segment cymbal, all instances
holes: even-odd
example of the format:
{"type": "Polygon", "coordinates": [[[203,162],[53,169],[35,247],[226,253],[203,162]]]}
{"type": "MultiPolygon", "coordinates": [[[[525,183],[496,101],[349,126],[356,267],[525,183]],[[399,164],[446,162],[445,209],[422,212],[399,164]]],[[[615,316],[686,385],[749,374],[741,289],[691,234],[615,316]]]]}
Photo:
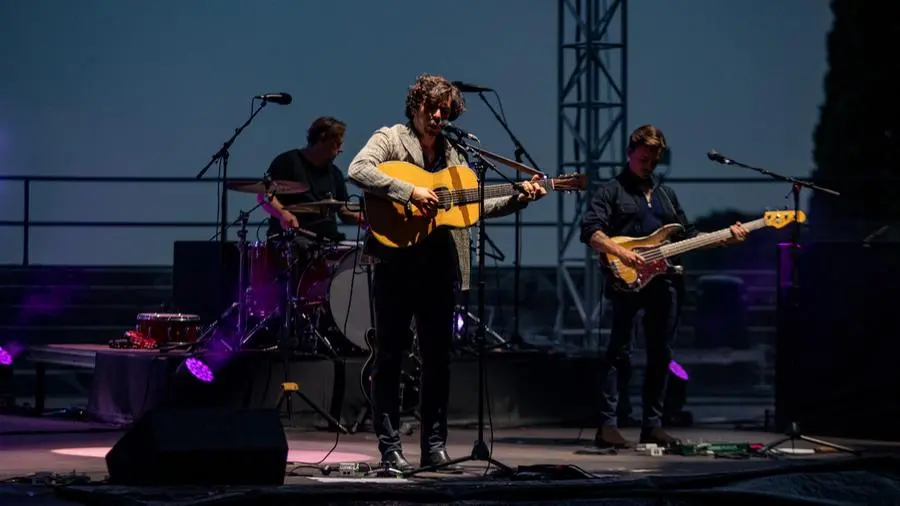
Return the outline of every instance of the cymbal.
{"type": "Polygon", "coordinates": [[[486,158],[490,159],[515,169],[520,172],[532,175],[544,175],[542,172],[510,159],[489,151],[476,147],[472,148],[477,151],[486,158]]]}
{"type": "Polygon", "coordinates": [[[260,193],[273,192],[277,194],[296,194],[308,192],[309,188],[307,184],[298,182],[279,180],[271,181],[267,187],[265,181],[251,180],[233,180],[226,183],[226,187],[230,190],[246,193],[260,193]]]}
{"type": "Polygon", "coordinates": [[[309,202],[305,202],[292,205],[284,206],[284,209],[290,212],[303,213],[311,213],[318,212],[324,209],[346,209],[352,212],[357,212],[361,210],[360,203],[340,201],[333,199],[324,199],[324,200],[309,202]]]}

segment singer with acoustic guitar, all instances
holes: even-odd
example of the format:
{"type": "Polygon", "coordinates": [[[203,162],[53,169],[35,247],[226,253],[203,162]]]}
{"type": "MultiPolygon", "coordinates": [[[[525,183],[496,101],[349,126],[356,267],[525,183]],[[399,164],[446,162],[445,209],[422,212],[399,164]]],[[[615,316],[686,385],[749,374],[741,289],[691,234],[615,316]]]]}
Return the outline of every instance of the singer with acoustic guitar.
{"type": "MultiPolygon", "coordinates": [[[[643,323],[647,353],[647,363],[643,388],[643,415],[641,425],[640,442],[666,446],[676,440],[661,428],[668,367],[672,357],[672,342],[677,330],[683,286],[681,276],[663,273],[654,277],[638,290],[625,291],[613,287],[614,275],[606,275],[607,287],[604,291],[612,306],[613,320],[601,388],[600,425],[593,442],[602,449],[619,449],[631,447],[617,427],[617,406],[619,393],[628,394],[627,373],[630,369],[630,353],[636,315],[643,308],[644,314],[643,323]]],[[[649,260],[633,249],[611,238],[618,236],[643,237],[661,229],[678,231],[671,240],[694,238],[699,234],[686,219],[685,214],[673,190],[660,182],[653,173],[668,145],[662,131],[651,125],[643,125],[631,134],[626,152],[629,162],[620,174],[597,189],[581,221],[581,241],[589,245],[603,257],[613,257],[627,268],[636,269],[649,260]]],[[[720,244],[744,241],[748,232],[740,223],[735,223],[720,244]]],[[[678,258],[669,258],[673,265],[678,265],[678,258]]]]}
{"type": "MultiPolygon", "coordinates": [[[[469,229],[439,226],[413,243],[385,243],[368,234],[365,250],[377,260],[372,280],[375,320],[372,392],[373,423],[383,464],[398,471],[411,471],[412,466],[403,455],[399,433],[399,390],[404,353],[411,343],[411,324],[414,316],[421,357],[421,432],[420,436],[421,466],[439,465],[451,460],[446,450],[450,349],[458,284],[464,290],[468,288],[470,256],[469,229]]],[[[442,131],[443,122],[455,120],[465,109],[461,93],[445,77],[425,74],[418,77],[407,93],[405,111],[408,122],[378,129],[349,165],[349,179],[365,192],[367,210],[371,199],[388,200],[406,211],[412,224],[437,215],[443,202],[432,188],[411,184],[396,171],[399,166],[388,162],[405,162],[425,171],[436,173],[448,168],[467,165],[463,153],[446,139],[442,131]],[[392,171],[380,169],[391,165],[392,171]]],[[[485,200],[485,217],[497,217],[515,212],[547,192],[537,178],[522,184],[521,191],[485,200]]]]}

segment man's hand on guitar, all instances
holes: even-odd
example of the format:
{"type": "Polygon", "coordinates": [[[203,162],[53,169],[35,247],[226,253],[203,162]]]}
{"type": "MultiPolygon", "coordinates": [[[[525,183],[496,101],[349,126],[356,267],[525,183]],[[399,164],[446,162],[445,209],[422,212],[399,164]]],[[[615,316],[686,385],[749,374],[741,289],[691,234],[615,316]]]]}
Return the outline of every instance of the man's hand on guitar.
{"type": "Polygon", "coordinates": [[[732,237],[725,241],[726,244],[733,244],[737,243],[742,242],[746,239],[749,232],[746,228],[744,228],[740,222],[736,222],[734,225],[730,226],[732,237]]]}
{"type": "Polygon", "coordinates": [[[437,195],[430,189],[423,187],[415,187],[409,200],[425,215],[430,217],[436,215],[437,207],[439,201],[437,195]]]}
{"type": "Polygon", "coordinates": [[[627,266],[631,268],[635,268],[645,263],[645,260],[642,256],[635,252],[627,249],[623,247],[618,251],[614,254],[627,266]]]}
{"type": "Polygon", "coordinates": [[[537,174],[533,176],[531,180],[522,183],[523,192],[518,195],[518,200],[523,202],[530,201],[534,201],[542,197],[547,194],[547,189],[537,183],[542,179],[541,175],[537,174]]]}

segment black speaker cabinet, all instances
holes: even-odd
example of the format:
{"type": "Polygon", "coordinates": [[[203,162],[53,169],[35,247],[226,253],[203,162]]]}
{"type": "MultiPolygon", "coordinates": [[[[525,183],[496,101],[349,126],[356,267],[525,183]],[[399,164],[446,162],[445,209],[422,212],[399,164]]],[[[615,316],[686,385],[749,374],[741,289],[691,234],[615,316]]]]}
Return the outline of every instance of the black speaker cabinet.
{"type": "Polygon", "coordinates": [[[780,248],[778,317],[779,329],[776,341],[776,425],[783,430],[792,422],[798,422],[803,433],[811,435],[886,440],[900,440],[900,351],[900,309],[895,302],[900,284],[900,245],[889,243],[815,243],[801,246],[798,258],[799,289],[796,312],[791,301],[789,248],[780,248]]]}
{"type": "Polygon", "coordinates": [[[105,456],[111,483],[122,485],[283,485],[287,460],[288,447],[278,410],[234,410],[211,408],[158,408],[149,412],[135,423],[134,427],[124,435],[105,456]]]}
{"type": "Polygon", "coordinates": [[[199,315],[204,325],[213,322],[237,299],[239,264],[239,253],[235,242],[228,242],[223,245],[216,241],[176,241],[174,245],[173,264],[173,309],[177,312],[199,315]]]}

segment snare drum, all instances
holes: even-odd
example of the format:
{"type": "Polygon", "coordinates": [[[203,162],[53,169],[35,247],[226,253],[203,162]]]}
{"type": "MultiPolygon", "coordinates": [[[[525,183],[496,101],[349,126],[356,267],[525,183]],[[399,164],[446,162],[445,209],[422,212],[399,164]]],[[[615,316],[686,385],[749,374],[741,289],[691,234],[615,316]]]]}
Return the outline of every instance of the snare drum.
{"type": "Polygon", "coordinates": [[[196,343],[200,333],[201,324],[199,316],[194,314],[146,313],[137,314],[137,321],[136,330],[146,338],[155,341],[158,345],[167,344],[175,344],[196,343]]]}
{"type": "Polygon", "coordinates": [[[370,264],[368,258],[354,242],[354,246],[342,245],[328,248],[310,262],[301,274],[297,289],[297,300],[302,310],[308,314],[315,312],[320,316],[319,327],[328,327],[340,334],[359,350],[369,350],[365,337],[366,332],[371,326],[371,314],[369,280],[367,271],[370,264]]]}
{"type": "Polygon", "coordinates": [[[277,282],[277,277],[287,268],[287,262],[284,256],[275,244],[258,241],[247,245],[246,258],[248,278],[246,300],[249,316],[257,318],[265,318],[275,311],[283,295],[283,285],[277,282]]]}

